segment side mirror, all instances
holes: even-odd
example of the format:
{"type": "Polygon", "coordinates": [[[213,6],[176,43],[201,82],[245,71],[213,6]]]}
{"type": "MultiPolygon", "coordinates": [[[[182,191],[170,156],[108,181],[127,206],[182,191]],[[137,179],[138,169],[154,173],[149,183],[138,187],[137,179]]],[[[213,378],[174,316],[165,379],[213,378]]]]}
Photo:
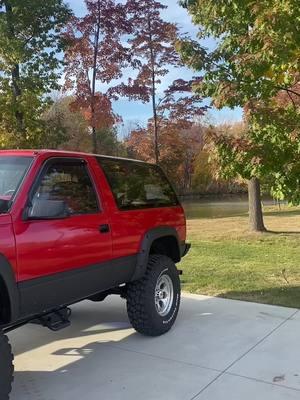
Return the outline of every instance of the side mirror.
{"type": "Polygon", "coordinates": [[[68,210],[67,204],[63,201],[59,200],[54,200],[34,199],[31,206],[27,210],[27,219],[31,220],[54,219],[61,219],[66,218],[71,215],[68,210]]]}

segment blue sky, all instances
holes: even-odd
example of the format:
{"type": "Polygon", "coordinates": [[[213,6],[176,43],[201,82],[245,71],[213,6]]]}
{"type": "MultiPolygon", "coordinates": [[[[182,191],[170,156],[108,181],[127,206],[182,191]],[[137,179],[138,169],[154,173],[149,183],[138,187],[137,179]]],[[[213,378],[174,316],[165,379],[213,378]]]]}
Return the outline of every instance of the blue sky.
{"type": "MultiPolygon", "coordinates": [[[[130,102],[124,99],[114,102],[114,111],[122,116],[125,126],[135,123],[144,124],[151,115],[151,105],[138,102],[130,102]]],[[[195,37],[197,33],[197,28],[192,24],[191,19],[186,10],[179,6],[176,0],[161,0],[162,3],[169,7],[164,12],[164,16],[166,20],[177,23],[183,32],[185,32],[195,37]]],[[[208,118],[211,122],[215,123],[232,122],[241,120],[242,116],[242,111],[238,109],[231,110],[227,108],[220,110],[210,110],[208,118]]],[[[185,68],[180,69],[171,70],[170,74],[164,80],[161,90],[174,80],[179,78],[188,79],[193,76],[193,72],[185,68]]],[[[66,1],[78,16],[83,15],[85,12],[84,0],[66,0],[66,1]]],[[[205,46],[210,47],[214,45],[213,40],[206,40],[205,46]]]]}

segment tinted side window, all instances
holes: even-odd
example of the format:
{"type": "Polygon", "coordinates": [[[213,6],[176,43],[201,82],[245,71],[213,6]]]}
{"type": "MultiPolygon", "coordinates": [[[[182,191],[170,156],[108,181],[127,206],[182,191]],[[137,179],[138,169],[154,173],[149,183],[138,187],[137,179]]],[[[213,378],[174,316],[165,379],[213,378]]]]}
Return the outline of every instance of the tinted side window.
{"type": "Polygon", "coordinates": [[[74,215],[79,214],[95,213],[99,210],[96,193],[91,180],[84,163],[76,162],[72,163],[68,162],[59,161],[50,164],[44,172],[38,187],[34,195],[34,199],[47,200],[60,200],[65,202],[69,210],[70,214],[74,215]]]}
{"type": "Polygon", "coordinates": [[[0,197],[7,197],[7,201],[11,199],[17,190],[32,161],[32,157],[14,157],[0,156],[0,197]]]}
{"type": "Polygon", "coordinates": [[[178,201],[175,193],[164,174],[159,167],[127,160],[113,160],[101,158],[97,158],[107,178],[112,190],[119,209],[124,210],[128,210],[145,208],[164,207],[177,205],[178,201]]]}

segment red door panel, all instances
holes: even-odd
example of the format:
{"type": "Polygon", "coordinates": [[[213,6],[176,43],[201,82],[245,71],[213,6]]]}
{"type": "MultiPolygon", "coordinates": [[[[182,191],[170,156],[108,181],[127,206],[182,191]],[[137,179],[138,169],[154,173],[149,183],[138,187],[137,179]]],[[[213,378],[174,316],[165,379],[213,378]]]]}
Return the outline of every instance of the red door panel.
{"type": "MultiPolygon", "coordinates": [[[[72,215],[64,219],[38,220],[25,220],[22,216],[22,212],[14,215],[14,224],[17,252],[18,280],[21,281],[73,270],[99,264],[112,258],[112,241],[110,232],[100,233],[100,225],[110,225],[110,219],[103,203],[99,197],[99,211],[84,214],[72,215]]],[[[57,195],[57,190],[63,190],[71,206],[78,205],[78,201],[73,201],[72,196],[75,196],[70,188],[65,185],[69,182],[59,180],[55,183],[54,194],[57,195]]],[[[40,159],[35,162],[39,166],[34,166],[35,174],[31,179],[31,186],[36,180],[42,167],[40,159]]],[[[89,165],[89,159],[87,156],[85,167],[95,189],[94,176],[92,169],[89,165]]],[[[23,204],[19,209],[23,210],[26,207],[27,197],[23,199],[23,204]]],[[[45,194],[44,188],[38,195],[42,198],[45,194]]],[[[60,171],[54,171],[57,175],[60,171]]],[[[77,184],[76,189],[81,185],[77,184]]],[[[46,183],[50,181],[45,179],[46,183]]],[[[61,176],[65,177],[66,173],[61,176]]],[[[58,156],[55,160],[59,160],[58,156]]]]}
{"type": "Polygon", "coordinates": [[[111,233],[100,234],[99,226],[109,222],[104,215],[99,214],[97,215],[74,216],[63,220],[43,221],[20,221],[15,228],[19,277],[19,281],[40,277],[91,265],[98,264],[111,258],[111,233]]]}

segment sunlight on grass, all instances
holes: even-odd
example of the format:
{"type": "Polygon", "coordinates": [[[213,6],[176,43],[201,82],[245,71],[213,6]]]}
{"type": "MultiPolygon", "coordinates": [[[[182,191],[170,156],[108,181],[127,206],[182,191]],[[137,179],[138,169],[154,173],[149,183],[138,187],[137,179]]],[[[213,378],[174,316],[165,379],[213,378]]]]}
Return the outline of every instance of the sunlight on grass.
{"type": "Polygon", "coordinates": [[[195,293],[225,297],[295,307],[300,307],[300,210],[285,208],[281,211],[269,209],[266,213],[265,222],[270,232],[263,234],[249,233],[247,216],[213,219],[188,220],[188,237],[192,245],[191,251],[181,264],[184,271],[183,280],[183,290],[195,293]]]}

